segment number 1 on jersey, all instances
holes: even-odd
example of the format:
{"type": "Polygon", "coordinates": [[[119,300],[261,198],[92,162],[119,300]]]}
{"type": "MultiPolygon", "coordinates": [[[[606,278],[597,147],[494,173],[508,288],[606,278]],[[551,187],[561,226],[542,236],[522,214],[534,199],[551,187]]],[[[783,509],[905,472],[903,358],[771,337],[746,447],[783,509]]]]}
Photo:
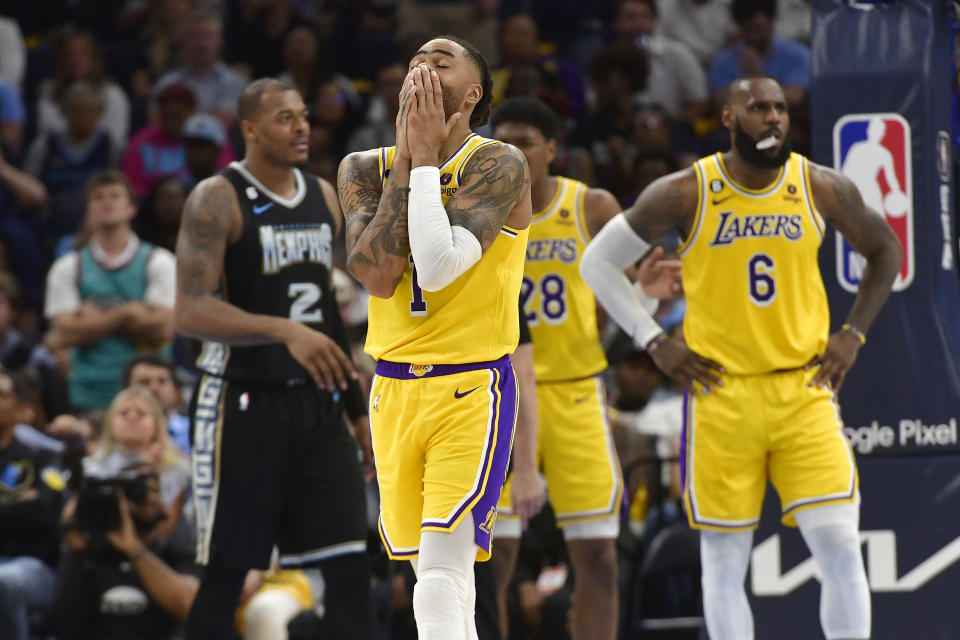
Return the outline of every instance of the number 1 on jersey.
{"type": "Polygon", "coordinates": [[[412,255],[409,258],[411,269],[411,280],[412,300],[410,303],[410,315],[416,317],[427,316],[427,304],[423,296],[423,290],[419,287],[416,267],[412,255]]]}

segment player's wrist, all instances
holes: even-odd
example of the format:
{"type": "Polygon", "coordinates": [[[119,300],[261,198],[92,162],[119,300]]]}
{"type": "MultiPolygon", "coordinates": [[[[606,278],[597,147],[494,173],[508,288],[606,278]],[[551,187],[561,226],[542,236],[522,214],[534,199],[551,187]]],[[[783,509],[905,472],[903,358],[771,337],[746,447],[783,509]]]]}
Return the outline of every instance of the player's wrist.
{"type": "Polygon", "coordinates": [[[859,347],[866,343],[866,338],[865,333],[850,323],[844,323],[841,328],[840,332],[848,335],[856,339],[859,347]]]}
{"type": "Polygon", "coordinates": [[[436,152],[431,152],[428,150],[419,150],[411,151],[411,170],[420,167],[438,167],[439,165],[436,152]]]}

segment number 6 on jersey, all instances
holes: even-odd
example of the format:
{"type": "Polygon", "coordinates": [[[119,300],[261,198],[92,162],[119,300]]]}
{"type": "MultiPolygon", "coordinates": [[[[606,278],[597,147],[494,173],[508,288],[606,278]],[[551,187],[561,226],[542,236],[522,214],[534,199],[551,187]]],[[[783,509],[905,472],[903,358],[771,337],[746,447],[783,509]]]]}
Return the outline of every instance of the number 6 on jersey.
{"type": "Polygon", "coordinates": [[[765,253],[756,253],[748,261],[748,270],[749,292],[750,299],[758,306],[769,306],[776,297],[776,285],[772,274],[775,270],[773,258],[765,253]]]}

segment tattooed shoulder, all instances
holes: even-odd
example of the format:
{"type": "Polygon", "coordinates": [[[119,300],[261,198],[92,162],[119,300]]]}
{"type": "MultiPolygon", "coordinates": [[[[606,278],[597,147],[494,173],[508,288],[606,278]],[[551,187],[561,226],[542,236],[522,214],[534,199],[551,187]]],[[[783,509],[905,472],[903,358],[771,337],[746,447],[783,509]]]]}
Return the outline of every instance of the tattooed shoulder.
{"type": "Polygon", "coordinates": [[[378,150],[374,149],[366,151],[349,153],[341,162],[338,170],[337,181],[337,192],[345,216],[349,217],[355,213],[368,211],[372,214],[376,209],[381,189],[381,181],[378,156],[378,150]]]}
{"type": "MultiPolygon", "coordinates": [[[[233,188],[227,180],[220,176],[214,176],[199,183],[190,194],[185,203],[183,211],[179,239],[185,241],[190,247],[197,249],[209,246],[218,242],[226,242],[235,231],[231,223],[237,220],[239,213],[235,194],[233,188]]],[[[177,249],[180,253],[181,243],[178,241],[177,249]]]]}
{"type": "Polygon", "coordinates": [[[451,225],[462,226],[472,233],[485,249],[493,242],[514,207],[521,202],[530,189],[530,177],[526,159],[520,151],[508,144],[490,144],[479,149],[464,168],[458,190],[449,200],[446,207],[451,225]]]}

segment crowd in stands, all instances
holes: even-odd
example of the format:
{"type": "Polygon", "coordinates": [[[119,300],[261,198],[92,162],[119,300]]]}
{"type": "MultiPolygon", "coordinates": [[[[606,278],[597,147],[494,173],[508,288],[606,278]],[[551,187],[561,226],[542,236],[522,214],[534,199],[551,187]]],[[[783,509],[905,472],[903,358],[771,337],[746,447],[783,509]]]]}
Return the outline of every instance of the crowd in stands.
{"type": "MultiPolygon", "coordinates": [[[[564,119],[553,171],[610,190],[626,208],[652,180],[730,145],[717,117],[730,81],[744,74],[769,74],[782,84],[791,105],[793,148],[806,151],[810,8],[807,0],[97,0],[0,1],[0,638],[175,638],[197,589],[190,482],[188,405],[198,344],[174,334],[175,244],[182,208],[192,186],[244,155],[235,106],[240,90],[253,78],[272,75],[299,89],[311,113],[309,170],[335,183],[338,163],[350,151],[394,144],[398,96],[412,52],[431,36],[449,31],[476,43],[494,68],[494,107],[509,96],[538,96],[564,119]],[[95,476],[115,479],[98,485],[95,476]]],[[[607,325],[604,335],[611,365],[605,377],[615,435],[628,485],[624,554],[635,559],[659,528],[682,520],[676,459],[680,426],[679,394],[645,354],[607,325]]],[[[547,510],[535,521],[524,540],[511,603],[511,638],[564,638],[569,597],[563,549],[547,510]]],[[[283,611],[302,638],[311,637],[311,616],[322,615],[322,581],[314,574],[251,571],[237,623],[250,638],[276,637],[276,611],[283,611]]],[[[397,638],[412,637],[411,574],[381,559],[374,577],[383,605],[383,626],[397,638]]],[[[366,293],[342,271],[334,281],[359,367],[372,369],[361,353],[366,323],[366,293]]],[[[682,333],[683,299],[662,301],[656,315],[668,331],[682,333]]],[[[380,554],[374,532],[370,552],[380,554]]]]}

